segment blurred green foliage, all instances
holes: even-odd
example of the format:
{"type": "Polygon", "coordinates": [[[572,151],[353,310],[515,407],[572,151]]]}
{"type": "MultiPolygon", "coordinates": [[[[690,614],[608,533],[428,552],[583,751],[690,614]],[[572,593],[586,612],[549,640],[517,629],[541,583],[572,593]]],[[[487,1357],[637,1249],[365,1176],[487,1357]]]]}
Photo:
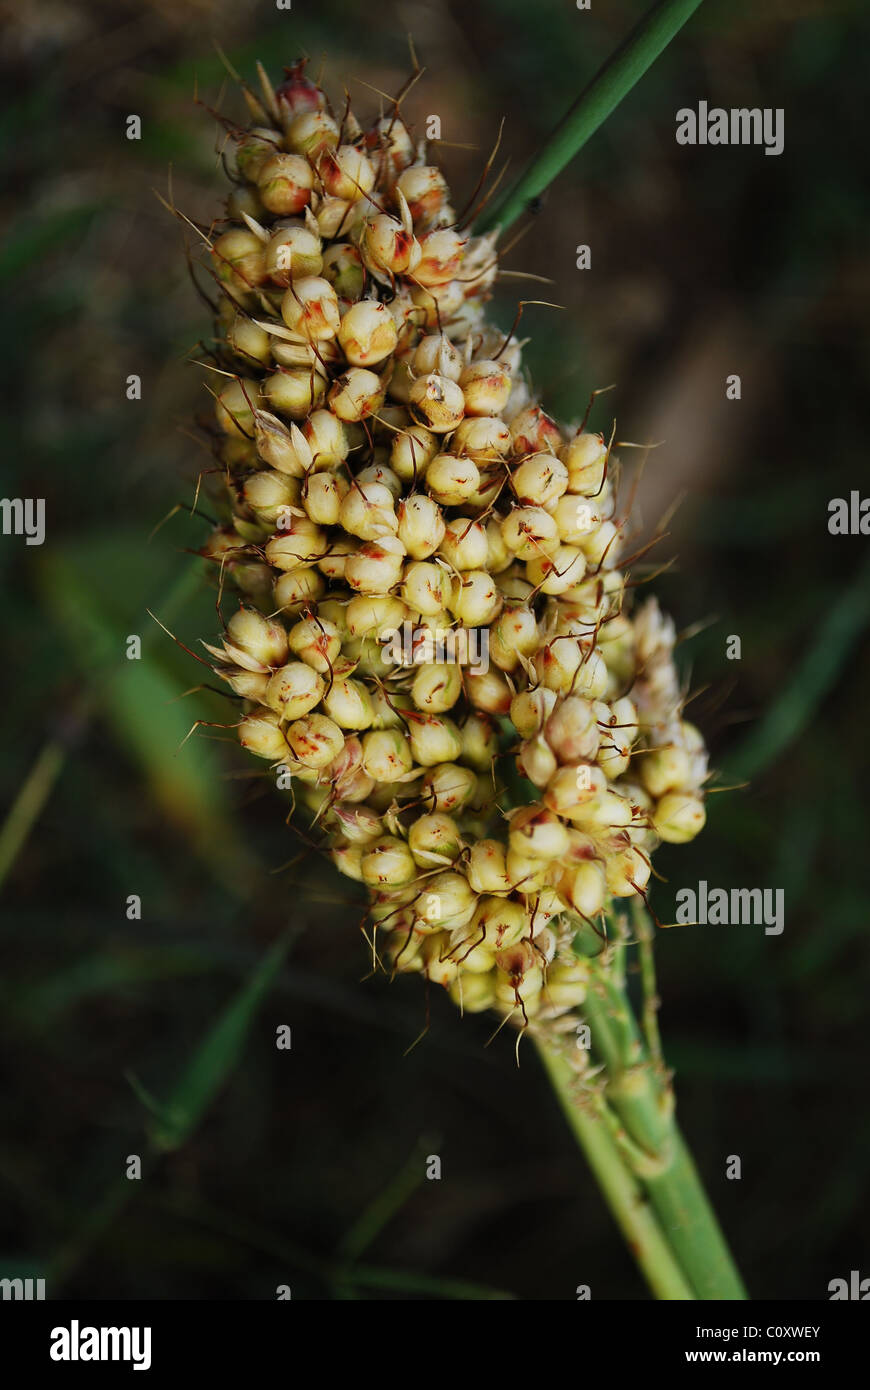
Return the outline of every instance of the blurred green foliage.
{"type": "MultiPolygon", "coordinates": [[[[268,3],[21,4],[4,26],[3,207],[3,495],[46,498],[48,537],[42,549],[2,540],[8,678],[0,788],[12,816],[0,841],[4,1104],[0,1157],[0,1262],[4,1273],[49,1274],[51,1294],[91,1297],[271,1298],[283,1283],[298,1297],[571,1299],[582,1281],[601,1299],[644,1295],[529,1050],[514,1069],[512,1043],[419,984],[368,977],[360,896],[294,837],[266,780],[215,726],[184,741],[194,721],[229,722],[228,702],[199,686],[208,674],[148,616],[148,609],[190,649],[215,630],[214,594],[189,557],[208,523],[180,511],[148,539],[209,463],[187,430],[207,405],[197,372],[182,365],[209,325],[187,277],[179,230],[153,192],[207,223],[224,191],[208,107],[234,105],[212,38],[247,75],[258,56],[274,69],[306,49],[339,100],[344,82],[366,112],[406,76],[408,25],[428,72],[406,103],[410,116],[442,115],[445,167],[463,203],[503,117],[512,177],[643,9],[635,0],[599,0],[587,14],[564,0],[431,0],[368,11],[344,1],[279,15],[268,3]],[[146,1095],[176,1101],[169,1152],[152,1152],[141,1184],[124,1179],[127,1154],[149,1154],[146,1095]],[[443,1180],[423,1181],[425,1154],[442,1155],[443,1180]],[[127,373],[142,375],[143,401],[125,400],[127,373]],[[123,138],[127,114],[142,115],[142,141],[123,138]],[[142,661],[124,660],[128,635],[143,637],[142,661]],[[292,1026],[292,1051],[274,1048],[279,1025],[292,1026]],[[142,920],[127,920],[128,895],[142,897],[142,920]]],[[[680,624],[708,623],[683,648],[693,716],[709,737],[724,789],[711,799],[707,832],[687,849],[662,851],[653,906],[669,922],[678,885],[784,887],[787,928],[778,939],[749,928],[673,928],[657,940],[665,1053],[677,1072],[681,1119],[754,1297],[813,1298],[867,1257],[867,875],[861,846],[868,668],[866,539],[829,536],[826,501],[862,485],[870,280],[864,105],[867,7],[848,1],[709,1],[544,200],[506,266],[553,277],[551,287],[505,277],[493,312],[509,326],[520,294],[565,306],[526,309],[527,359],[545,405],[566,420],[582,418],[591,390],[617,383],[594,404],[591,424],[633,442],[653,441],[638,490],[638,546],[678,495],[685,495],[652,559],[677,559],[655,587],[680,624]],[[673,139],[675,110],[699,101],[785,108],[786,148],[777,160],[747,148],[679,149],[673,139]],[[575,271],[576,244],[592,246],[592,272],[575,271]],[[725,402],[724,379],[740,372],[742,400],[725,402]],[[742,1155],[743,1181],[724,1180],[729,1153],[742,1155]],[[727,635],[741,636],[742,660],[725,660],[727,635]]]]}

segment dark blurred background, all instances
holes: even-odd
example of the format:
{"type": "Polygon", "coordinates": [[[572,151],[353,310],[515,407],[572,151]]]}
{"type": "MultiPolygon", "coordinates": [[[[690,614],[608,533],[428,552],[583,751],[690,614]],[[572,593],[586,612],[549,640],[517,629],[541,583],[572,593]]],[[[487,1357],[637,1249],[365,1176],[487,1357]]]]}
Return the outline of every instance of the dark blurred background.
{"type": "MultiPolygon", "coordinates": [[[[207,524],[180,512],[148,539],[209,462],[189,427],[205,403],[200,373],[183,362],[209,324],[186,273],[181,231],[154,192],[208,222],[226,191],[207,105],[242,111],[213,43],[250,79],[258,56],[275,73],[305,50],[339,104],[346,84],[362,116],[409,74],[408,32],[427,71],[404,107],[417,124],[441,116],[444,164],[462,206],[504,116],[511,178],[644,9],[642,3],[498,0],[296,4],[179,0],[32,1],[3,5],[3,495],[47,499],[46,544],[2,538],[6,672],[0,861],[3,1117],[0,1144],[1,1273],[47,1276],[49,1296],[265,1299],[287,1284],[295,1297],[572,1299],[583,1282],[597,1299],[647,1296],[532,1055],[476,1017],[463,1019],[437,990],[426,1004],[420,980],[368,978],[359,897],[293,837],[264,778],[217,728],[179,745],[196,718],[226,720],[226,703],[194,688],[204,672],[146,616],[150,609],[189,646],[215,630],[214,598],[185,549],[201,544],[207,524]],[[289,929],[290,953],[250,994],[237,1047],[214,1023],[289,929]],[[148,1158],[154,1128],[175,1135],[171,1152],[148,1158]],[[146,1161],[141,1183],[125,1179],[129,1154],[146,1161]],[[426,1181],[424,1155],[438,1153],[444,1177],[426,1181]],[[126,637],[144,640],[143,660],[124,660],[126,637]],[[127,374],[142,376],[142,401],[126,400],[127,374]],[[142,140],[125,139],[127,115],[142,116],[142,140]],[[275,1049],[278,1025],[292,1028],[292,1050],[275,1049]],[[127,920],[129,895],[141,896],[142,920],[127,920]]],[[[670,922],[679,885],[782,887],[786,930],[777,938],[752,927],[679,927],[658,936],[662,1026],[684,1128],[755,1299],[826,1298],[829,1280],[870,1268],[868,1237],[866,750],[870,577],[866,538],[829,535],[827,501],[867,486],[868,202],[865,91],[870,14],[860,0],[710,0],[546,196],[506,266],[553,277],[553,286],[505,278],[493,313],[509,326],[520,294],[563,304],[526,310],[527,360],[545,405],[565,421],[582,418],[591,390],[617,384],[596,402],[590,424],[632,442],[666,441],[650,453],[637,498],[640,537],[682,497],[654,556],[675,561],[655,589],[688,637],[680,650],[720,778],[705,833],[688,848],[662,850],[653,905],[670,922]],[[704,98],[712,105],[785,108],[785,152],[675,145],[675,112],[704,98]],[[574,268],[578,243],[591,245],[592,270],[574,268]],[[741,375],[742,399],[725,400],[728,374],[741,375]],[[724,1178],[730,1154],[742,1157],[742,1181],[724,1178]],[[742,638],[742,660],[726,659],[727,636],[742,638]]]]}

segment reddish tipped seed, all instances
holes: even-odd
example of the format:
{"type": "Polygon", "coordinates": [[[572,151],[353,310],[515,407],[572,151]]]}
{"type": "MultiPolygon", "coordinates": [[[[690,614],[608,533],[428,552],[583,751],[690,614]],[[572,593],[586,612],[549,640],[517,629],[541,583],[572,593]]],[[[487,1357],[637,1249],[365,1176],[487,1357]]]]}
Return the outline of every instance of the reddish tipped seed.
{"type": "Polygon", "coordinates": [[[292,216],[302,211],[310,201],[313,185],[313,171],[306,160],[297,155],[281,153],[272,156],[263,163],[258,172],[257,185],[260,198],[264,206],[269,212],[282,216],[292,216]]]}

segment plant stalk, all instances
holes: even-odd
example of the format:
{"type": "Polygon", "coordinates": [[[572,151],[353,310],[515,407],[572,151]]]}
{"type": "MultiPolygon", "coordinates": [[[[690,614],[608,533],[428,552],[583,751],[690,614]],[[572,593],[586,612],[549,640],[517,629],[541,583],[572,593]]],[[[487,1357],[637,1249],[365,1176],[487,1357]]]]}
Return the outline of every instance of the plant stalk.
{"type": "Polygon", "coordinates": [[[630,91],[699,6],[702,0],[659,0],[605,63],[573,104],[504,199],[479,219],[474,231],[481,233],[498,226],[505,231],[552,182],[630,91]]]}
{"type": "Polygon", "coordinates": [[[698,1299],[743,1300],[746,1294],[674,1116],[673,1096],[667,1073],[651,1060],[642,1041],[627,993],[611,979],[605,965],[593,960],[589,992],[582,1011],[591,1032],[593,1053],[606,1067],[605,1098],[623,1132],[618,1140],[655,1210],[664,1233],[698,1299]]]}
{"type": "Polygon", "coordinates": [[[585,1156],[629,1248],[655,1296],[662,1301],[691,1301],[695,1297],[672,1250],[649,1201],[621,1155],[604,1122],[585,1109],[578,1094],[578,1078],[562,1052],[546,1034],[536,1032],[535,1041],[539,1055],[569,1124],[585,1156]]]}

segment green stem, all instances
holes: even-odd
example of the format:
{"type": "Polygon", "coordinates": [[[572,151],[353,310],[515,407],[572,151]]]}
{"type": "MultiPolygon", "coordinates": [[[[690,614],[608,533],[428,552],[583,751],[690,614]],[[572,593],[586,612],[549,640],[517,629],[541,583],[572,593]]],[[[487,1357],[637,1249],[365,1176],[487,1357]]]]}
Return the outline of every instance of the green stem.
{"type": "Polygon", "coordinates": [[[661,1175],[647,1178],[645,1186],[665,1234],[701,1300],[743,1301],[747,1295],[700,1179],[691,1155],[675,1123],[672,1128],[669,1165],[661,1175]]]}
{"type": "Polygon", "coordinates": [[[674,1120],[671,1088],[645,1048],[626,992],[611,979],[606,963],[600,959],[590,963],[590,987],[582,1010],[591,1033],[593,1054],[603,1062],[606,1070],[605,1100],[625,1129],[624,1153],[631,1156],[639,1180],[656,1213],[663,1232],[697,1298],[707,1300],[741,1300],[747,1296],[687,1148],[674,1120]]]}
{"type": "MultiPolygon", "coordinates": [[[[589,961],[590,982],[582,1012],[591,1034],[591,1050],[602,1068],[603,1093],[595,1116],[561,1044],[544,1029],[533,1029],[535,1041],[559,1101],[613,1214],[653,1292],[662,1299],[744,1300],[747,1295],[674,1117],[674,1097],[662,1057],[656,1015],[657,1002],[652,952],[653,927],[639,901],[630,911],[641,954],[641,974],[645,1000],[644,1034],[638,1026],[625,985],[624,958],[627,942],[614,912],[607,915],[608,946],[585,919],[574,918],[574,952],[589,961]]],[[[509,786],[514,807],[534,800],[518,778],[509,786]]],[[[511,727],[503,720],[505,744],[511,727]]]]}
{"type": "Polygon", "coordinates": [[[502,202],[483,216],[474,229],[482,233],[497,226],[507,229],[549,185],[629,92],[698,7],[701,0],[659,0],[589,83],[502,202]]]}
{"type": "Polygon", "coordinates": [[[669,1301],[689,1301],[696,1297],[686,1280],[664,1233],[639,1184],[630,1171],[602,1120],[589,1113],[578,1094],[578,1077],[557,1045],[546,1033],[536,1032],[535,1042],[543,1064],[570,1126],[586,1158],[629,1248],[657,1299],[669,1301]]]}

